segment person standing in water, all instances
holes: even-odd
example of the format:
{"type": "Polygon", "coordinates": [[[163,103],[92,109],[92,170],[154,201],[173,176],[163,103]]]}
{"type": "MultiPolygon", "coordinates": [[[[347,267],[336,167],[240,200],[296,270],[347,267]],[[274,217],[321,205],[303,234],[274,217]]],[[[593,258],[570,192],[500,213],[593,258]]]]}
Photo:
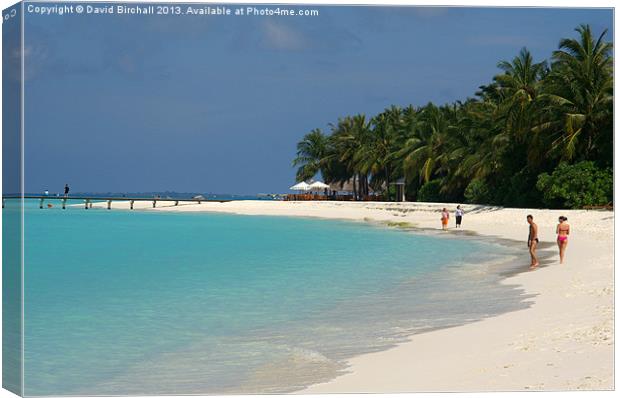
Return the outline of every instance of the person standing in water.
{"type": "Polygon", "coordinates": [[[531,264],[530,269],[533,269],[539,266],[539,262],[536,253],[536,249],[539,242],[538,235],[537,236],[538,229],[537,224],[533,222],[533,215],[527,215],[527,221],[529,225],[528,244],[529,251],[531,258],[531,264]]]}
{"type": "Polygon", "coordinates": [[[563,264],[566,249],[568,241],[568,236],[570,233],[570,225],[566,222],[567,218],[563,216],[559,216],[559,223],[556,228],[558,249],[559,247],[560,264],[563,264]]]}
{"type": "Polygon", "coordinates": [[[70,189],[68,185],[69,184],[65,184],[64,191],[64,196],[67,197],[68,197],[68,196],[70,189]]]}
{"type": "Polygon", "coordinates": [[[441,215],[442,228],[443,230],[447,229],[449,218],[449,213],[446,208],[443,208],[441,215]]]}
{"type": "Polygon", "coordinates": [[[464,212],[461,208],[461,207],[462,206],[458,205],[455,212],[456,224],[456,228],[460,228],[461,226],[462,219],[464,212]]]}

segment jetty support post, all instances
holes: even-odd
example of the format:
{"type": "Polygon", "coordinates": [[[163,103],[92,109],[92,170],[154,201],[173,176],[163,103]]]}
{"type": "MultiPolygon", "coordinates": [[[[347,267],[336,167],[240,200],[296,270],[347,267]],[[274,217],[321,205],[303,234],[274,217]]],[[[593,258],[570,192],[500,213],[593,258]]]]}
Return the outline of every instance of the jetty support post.
{"type": "Polygon", "coordinates": [[[156,206],[157,200],[153,200],[153,208],[157,207],[156,206]]]}
{"type": "Polygon", "coordinates": [[[131,200],[130,203],[130,209],[133,210],[134,208],[134,200],[131,200]]]}
{"type": "Polygon", "coordinates": [[[42,198],[40,199],[39,208],[42,209],[43,209],[43,205],[44,199],[42,198]]]}
{"type": "Polygon", "coordinates": [[[179,202],[177,199],[175,202],[175,206],[178,206],[179,202]]]}
{"type": "Polygon", "coordinates": [[[90,199],[86,199],[85,202],[85,209],[88,209],[90,204],[90,199]]]}
{"type": "Polygon", "coordinates": [[[108,200],[107,203],[107,209],[110,210],[111,208],[111,206],[112,200],[108,200]]]}
{"type": "Polygon", "coordinates": [[[67,199],[65,198],[63,199],[62,200],[62,208],[63,210],[66,209],[66,203],[67,199]]]}

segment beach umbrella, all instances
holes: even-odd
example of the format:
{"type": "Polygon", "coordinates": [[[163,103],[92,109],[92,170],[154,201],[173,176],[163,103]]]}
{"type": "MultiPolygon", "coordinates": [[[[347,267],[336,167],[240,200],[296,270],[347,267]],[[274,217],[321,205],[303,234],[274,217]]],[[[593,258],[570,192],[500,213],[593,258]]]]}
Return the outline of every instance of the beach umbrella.
{"type": "Polygon", "coordinates": [[[322,191],[325,189],[331,187],[323,182],[317,181],[309,185],[309,190],[316,191],[322,191]]]}
{"type": "Polygon", "coordinates": [[[301,191],[307,191],[310,189],[310,185],[309,185],[305,182],[303,181],[299,183],[291,187],[290,186],[290,190],[301,191]]]}

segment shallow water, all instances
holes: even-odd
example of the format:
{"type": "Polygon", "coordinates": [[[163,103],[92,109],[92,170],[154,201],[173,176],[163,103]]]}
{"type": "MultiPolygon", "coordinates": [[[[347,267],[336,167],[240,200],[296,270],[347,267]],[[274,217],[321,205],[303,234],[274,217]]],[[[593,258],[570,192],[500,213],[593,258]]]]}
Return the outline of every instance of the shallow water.
{"type": "Polygon", "coordinates": [[[259,393],[293,391],[315,382],[328,380],[343,370],[343,360],[357,354],[384,349],[419,331],[460,324],[525,306],[521,290],[498,284],[499,274],[488,265],[506,257],[508,248],[469,239],[447,239],[356,223],[298,218],[103,210],[78,208],[40,210],[35,203],[28,203],[25,218],[25,391],[27,395],[259,393]]]}

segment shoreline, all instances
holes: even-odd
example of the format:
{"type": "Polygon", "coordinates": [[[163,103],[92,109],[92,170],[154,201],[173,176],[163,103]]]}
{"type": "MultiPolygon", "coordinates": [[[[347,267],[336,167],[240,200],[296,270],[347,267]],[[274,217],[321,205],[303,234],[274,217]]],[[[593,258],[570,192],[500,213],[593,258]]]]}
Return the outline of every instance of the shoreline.
{"type": "MultiPolygon", "coordinates": [[[[499,283],[521,286],[532,302],[528,308],[490,317],[469,324],[412,335],[404,342],[386,350],[357,356],[349,359],[343,374],[325,383],[314,384],[297,393],[362,393],[443,392],[609,390],[614,389],[613,270],[613,212],[590,210],[513,209],[487,206],[464,205],[463,234],[473,233],[476,238],[506,239],[515,242],[523,241],[523,272],[508,275],[499,283]],[[529,258],[525,244],[528,229],[524,217],[531,213],[539,226],[541,243],[552,243],[542,250],[554,254],[541,262],[542,267],[532,272],[527,271],[529,258]],[[565,264],[559,265],[555,243],[555,226],[558,215],[566,215],[572,228],[565,264]]],[[[241,201],[222,203],[186,204],[153,208],[147,203],[134,206],[136,210],[180,212],[214,212],[253,215],[307,217],[358,221],[405,229],[440,230],[439,210],[446,206],[451,212],[450,229],[445,235],[456,238],[452,216],[456,204],[422,203],[241,201]]],[[[115,209],[129,208],[128,202],[115,202],[115,209]]],[[[106,206],[93,203],[93,208],[106,206]]]]}

